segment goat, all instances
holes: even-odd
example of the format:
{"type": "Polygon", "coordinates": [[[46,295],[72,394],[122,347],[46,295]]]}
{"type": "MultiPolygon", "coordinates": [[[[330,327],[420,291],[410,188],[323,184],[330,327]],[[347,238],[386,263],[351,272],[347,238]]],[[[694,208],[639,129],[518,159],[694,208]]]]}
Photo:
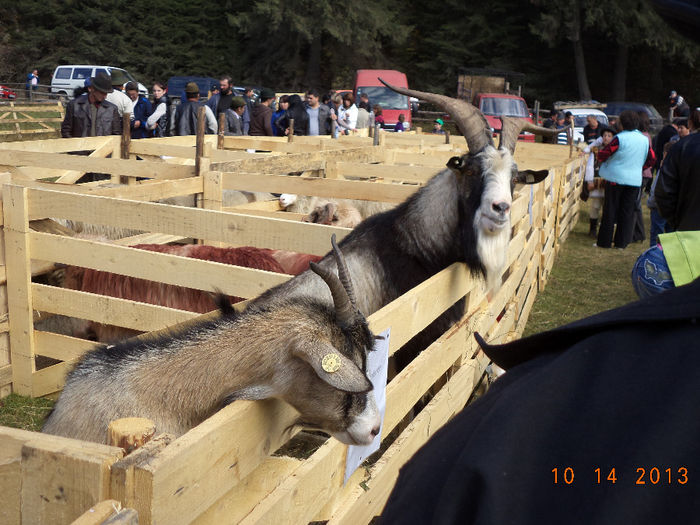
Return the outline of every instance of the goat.
{"type": "Polygon", "coordinates": [[[373,348],[374,338],[362,313],[357,309],[351,279],[341,253],[333,238],[333,252],[338,274],[311,263],[311,271],[322,279],[333,299],[330,306],[311,297],[302,297],[261,307],[250,307],[238,315],[222,302],[223,315],[218,319],[196,324],[177,334],[101,347],[86,354],[69,374],[63,391],[43,427],[42,432],[105,443],[109,421],[123,417],[144,417],[153,421],[159,431],[180,435],[201,422],[223,406],[237,399],[255,400],[277,397],[291,404],[300,414],[298,424],[324,430],[346,444],[370,444],[379,431],[380,419],[370,381],[366,374],[367,353],[373,348]]]}
{"type": "MultiPolygon", "coordinates": [[[[76,290],[152,304],[194,312],[205,313],[216,308],[210,293],[203,291],[85,268],[70,266],[65,269],[63,287],[76,290]]],[[[203,245],[174,245],[142,244],[133,246],[133,248],[194,258],[282,273],[295,275],[309,268],[309,262],[321,260],[320,256],[251,247],[221,248],[203,245]]],[[[85,338],[92,338],[102,342],[114,342],[139,334],[135,330],[89,321],[81,325],[72,335],[85,338]]],[[[228,299],[233,303],[241,301],[241,297],[232,297],[228,299]]]]}
{"type": "MultiPolygon", "coordinates": [[[[518,135],[522,129],[549,136],[556,131],[538,127],[522,119],[504,118],[499,147],[494,147],[491,129],[483,115],[476,107],[464,101],[434,94],[387,86],[401,94],[420,98],[431,102],[448,112],[465,137],[469,150],[467,154],[450,158],[446,167],[404,202],[392,209],[367,218],[340,242],[340,246],[355,280],[359,308],[368,316],[433,275],[456,262],[464,262],[474,276],[482,276],[491,290],[499,287],[507,259],[507,250],[511,235],[510,210],[515,183],[533,184],[543,181],[549,171],[518,171],[513,155],[518,135]]],[[[311,295],[329,303],[331,299],[322,282],[311,272],[304,272],[293,279],[269,290],[254,300],[258,304],[272,303],[303,295],[311,295]]],[[[421,338],[432,341],[435,337],[463,315],[465,301],[460,301],[429,326],[421,338]]],[[[326,256],[319,264],[331,272],[335,265],[333,257],[326,256]]]]}
{"type": "Polygon", "coordinates": [[[343,202],[330,201],[321,206],[318,206],[302,219],[304,222],[308,222],[349,228],[353,228],[361,222],[362,218],[359,211],[353,206],[343,202]]]}

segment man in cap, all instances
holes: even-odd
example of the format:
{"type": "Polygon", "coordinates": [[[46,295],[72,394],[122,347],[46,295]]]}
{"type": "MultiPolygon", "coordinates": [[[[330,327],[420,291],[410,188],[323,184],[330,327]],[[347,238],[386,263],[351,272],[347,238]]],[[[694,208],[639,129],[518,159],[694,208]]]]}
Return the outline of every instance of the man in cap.
{"type": "Polygon", "coordinates": [[[146,128],[146,123],[149,116],[153,113],[153,109],[149,100],[138,92],[138,84],[132,80],[126,84],[126,93],[133,105],[131,113],[131,137],[135,139],[152,137],[154,133],[146,128]]]}
{"type": "Polygon", "coordinates": [[[226,128],[224,132],[225,135],[232,135],[236,136],[243,135],[243,124],[242,117],[246,110],[246,103],[242,96],[234,96],[231,101],[231,109],[226,112],[226,128]]]}
{"type": "Polygon", "coordinates": [[[275,98],[275,94],[270,88],[262,88],[260,92],[260,98],[253,108],[251,115],[250,128],[249,134],[252,136],[273,136],[271,121],[273,111],[271,105],[275,98]]]}
{"type": "Polygon", "coordinates": [[[122,131],[122,122],[116,106],[106,100],[107,93],[113,92],[110,77],[104,73],[98,73],[91,81],[86,92],[68,103],[64,119],[61,128],[61,136],[65,138],[93,136],[120,135],[122,131]]]}
{"type": "Polygon", "coordinates": [[[124,84],[129,80],[122,71],[115,69],[111,71],[111,83],[113,90],[107,95],[106,100],[116,106],[120,117],[122,117],[124,113],[132,114],[133,102],[122,90],[124,84]]]}
{"type": "Polygon", "coordinates": [[[198,85],[194,82],[190,82],[186,84],[185,91],[186,100],[178,105],[174,119],[174,133],[179,136],[196,134],[197,130],[198,114],[199,107],[204,107],[206,120],[205,133],[210,134],[215,134],[219,131],[216,119],[211,109],[199,100],[200,93],[198,85]]]}
{"type": "Polygon", "coordinates": [[[434,120],[434,128],[432,132],[432,133],[437,134],[445,134],[445,132],[443,128],[445,122],[441,119],[439,118],[434,120]]]}

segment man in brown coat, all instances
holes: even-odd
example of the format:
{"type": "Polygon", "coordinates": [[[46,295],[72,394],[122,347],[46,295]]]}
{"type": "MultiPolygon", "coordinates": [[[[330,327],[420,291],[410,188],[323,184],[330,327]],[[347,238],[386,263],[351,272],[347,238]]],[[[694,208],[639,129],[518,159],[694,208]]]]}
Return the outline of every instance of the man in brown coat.
{"type": "Polygon", "coordinates": [[[120,135],[122,131],[122,122],[115,105],[105,100],[107,94],[112,91],[112,87],[110,77],[103,73],[99,73],[91,79],[88,92],[74,99],[67,105],[64,119],[60,129],[62,138],[93,136],[120,135]]]}
{"type": "Polygon", "coordinates": [[[260,92],[260,97],[258,102],[253,108],[251,118],[249,135],[254,136],[273,136],[271,120],[273,112],[271,105],[275,98],[275,94],[270,88],[263,88],[260,92]]]}

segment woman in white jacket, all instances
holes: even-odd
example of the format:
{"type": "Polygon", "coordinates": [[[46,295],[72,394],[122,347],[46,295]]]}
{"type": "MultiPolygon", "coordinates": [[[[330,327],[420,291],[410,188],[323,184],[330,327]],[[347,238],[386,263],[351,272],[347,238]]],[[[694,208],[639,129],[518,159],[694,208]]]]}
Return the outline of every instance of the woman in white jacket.
{"type": "Polygon", "coordinates": [[[342,133],[347,135],[355,130],[357,125],[358,109],[354,102],[354,96],[350,93],[345,93],[342,98],[343,102],[339,112],[337,123],[342,133]]]}

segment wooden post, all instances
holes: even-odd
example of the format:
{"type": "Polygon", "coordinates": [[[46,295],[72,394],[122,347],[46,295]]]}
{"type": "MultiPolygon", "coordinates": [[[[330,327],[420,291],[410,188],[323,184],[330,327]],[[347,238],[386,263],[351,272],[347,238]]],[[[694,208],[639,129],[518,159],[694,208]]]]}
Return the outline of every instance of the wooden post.
{"type": "Polygon", "coordinates": [[[217,150],[224,150],[224,134],[226,123],[226,114],[223,112],[219,114],[218,123],[218,131],[217,150]]]}
{"type": "Polygon", "coordinates": [[[206,123],[206,107],[203,105],[198,108],[197,117],[196,145],[195,156],[195,172],[196,176],[201,176],[201,159],[204,154],[204,139],[206,123]]]}
{"type": "Polygon", "coordinates": [[[374,136],[374,131],[376,123],[373,123],[373,124],[369,126],[369,130],[368,133],[369,137],[373,138],[374,136]]]}
{"type": "Polygon", "coordinates": [[[121,147],[120,158],[125,159],[129,159],[129,153],[131,137],[131,113],[124,113],[122,119],[122,128],[121,147]]]}
{"type": "Polygon", "coordinates": [[[374,128],[373,140],[373,144],[374,146],[378,146],[380,141],[381,127],[379,123],[375,123],[374,128]]]}
{"type": "Polygon", "coordinates": [[[11,368],[13,385],[13,392],[23,395],[32,395],[33,377],[35,365],[33,314],[31,290],[31,257],[29,251],[29,231],[27,189],[19,186],[5,185],[2,190],[4,221],[5,258],[7,282],[7,298],[9,315],[11,368]]]}
{"type": "Polygon", "coordinates": [[[294,132],[294,119],[290,117],[289,122],[289,127],[288,142],[293,142],[294,132]]]}
{"type": "Polygon", "coordinates": [[[126,454],[128,454],[147,443],[154,435],[156,430],[155,425],[151,420],[145,418],[133,417],[112,420],[108,426],[107,437],[108,445],[122,448],[126,454]]]}
{"type": "Polygon", "coordinates": [[[539,100],[535,100],[534,104],[533,111],[535,118],[535,124],[539,126],[540,124],[540,104],[539,100]]]}
{"type": "Polygon", "coordinates": [[[450,144],[450,132],[446,130],[445,131],[445,144],[450,144]]]}

